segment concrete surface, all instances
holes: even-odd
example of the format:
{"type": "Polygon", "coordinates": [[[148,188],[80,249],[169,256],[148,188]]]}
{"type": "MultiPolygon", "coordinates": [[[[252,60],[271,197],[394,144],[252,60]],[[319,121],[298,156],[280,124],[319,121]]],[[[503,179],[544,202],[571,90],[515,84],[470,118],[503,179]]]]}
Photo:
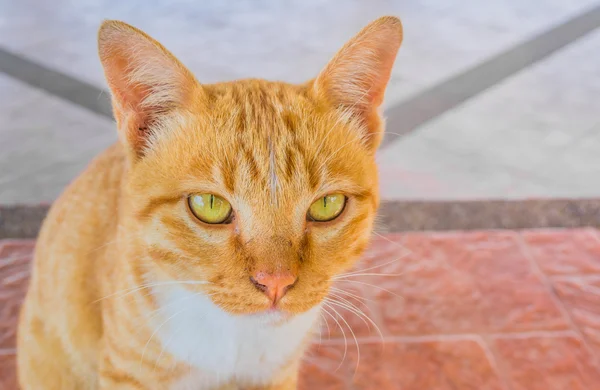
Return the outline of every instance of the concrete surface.
{"type": "Polygon", "coordinates": [[[596,179],[600,173],[600,47],[600,30],[578,41],[547,59],[517,74],[476,97],[405,136],[382,151],[379,156],[384,196],[389,199],[487,199],[491,198],[514,199],[536,197],[594,197],[600,195],[600,182],[596,179]]]}
{"type": "MultiPolygon", "coordinates": [[[[201,2],[182,1],[126,2],[109,1],[55,2],[0,0],[0,47],[43,65],[105,89],[94,41],[98,25],[103,18],[119,18],[140,27],[164,43],[205,82],[254,76],[298,82],[315,75],[335,51],[367,22],[386,13],[402,17],[406,36],[395,67],[386,102],[388,112],[424,91],[504,51],[573,18],[598,4],[594,1],[537,0],[529,2],[506,0],[485,3],[473,0],[452,4],[442,0],[399,1],[347,2],[297,1],[278,3],[263,1],[201,2]]],[[[388,200],[414,200],[508,199],[600,196],[600,186],[595,179],[599,160],[595,151],[600,128],[596,125],[600,76],[600,33],[590,33],[559,51],[401,137],[390,134],[392,142],[380,154],[383,197],[388,200]]],[[[51,202],[92,157],[116,138],[111,121],[0,73],[0,204],[51,202]]]]}

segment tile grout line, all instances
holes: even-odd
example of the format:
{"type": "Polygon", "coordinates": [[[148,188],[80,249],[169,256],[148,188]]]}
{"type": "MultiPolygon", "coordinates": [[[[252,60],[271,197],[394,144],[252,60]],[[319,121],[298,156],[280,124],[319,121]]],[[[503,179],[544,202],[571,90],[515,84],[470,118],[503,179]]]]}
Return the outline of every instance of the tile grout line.
{"type": "MultiPolygon", "coordinates": [[[[569,19],[474,66],[397,104],[386,111],[387,127],[398,135],[393,141],[388,134],[384,137],[381,148],[385,148],[406,134],[411,132],[423,124],[439,116],[514,74],[542,60],[597,28],[600,24],[600,5],[596,5],[580,14],[569,19]]],[[[101,96],[110,96],[106,91],[89,83],[0,47],[0,72],[29,85],[47,92],[105,117],[112,118],[112,110],[109,100],[101,96]]]]}
{"type": "Polygon", "coordinates": [[[482,334],[481,337],[481,346],[489,360],[491,365],[495,368],[497,374],[500,380],[502,385],[508,390],[514,390],[512,385],[509,380],[508,370],[504,361],[499,354],[496,349],[494,342],[493,337],[488,334],[482,334]]]}
{"type": "MultiPolygon", "coordinates": [[[[495,55],[447,80],[435,85],[396,105],[386,112],[388,128],[398,134],[408,134],[420,126],[438,117],[500,82],[542,60],[591,32],[600,26],[600,3],[579,14],[508,49],[495,55]]],[[[382,148],[387,147],[400,137],[392,138],[385,136],[382,142],[382,148]]]]}
{"type": "Polygon", "coordinates": [[[538,277],[553,301],[561,313],[562,313],[571,329],[581,341],[585,348],[592,358],[596,367],[600,369],[600,357],[589,343],[587,338],[580,328],[575,322],[571,314],[571,311],[556,293],[550,279],[541,269],[530,250],[522,234],[518,234],[518,242],[522,252],[528,260],[531,268],[535,275],[538,277]]]}
{"type": "Polygon", "coordinates": [[[57,70],[53,69],[26,57],[20,54],[14,53],[3,48],[0,48],[0,72],[1,72],[32,87],[45,91],[75,105],[85,108],[94,113],[108,118],[112,118],[112,110],[109,99],[105,98],[111,95],[104,90],[84,81],[57,70]]]}
{"type": "MultiPolygon", "coordinates": [[[[565,329],[563,330],[533,331],[501,332],[477,333],[465,333],[443,334],[444,333],[421,335],[408,335],[402,336],[394,335],[384,336],[384,343],[416,343],[439,342],[476,341],[484,337],[488,337],[494,339],[511,339],[538,338],[558,338],[578,336],[577,332],[573,329],[565,329]]],[[[381,338],[372,336],[357,337],[359,344],[381,344],[381,338]]],[[[322,345],[341,345],[345,340],[341,337],[333,337],[329,340],[323,339],[322,345]]]]}

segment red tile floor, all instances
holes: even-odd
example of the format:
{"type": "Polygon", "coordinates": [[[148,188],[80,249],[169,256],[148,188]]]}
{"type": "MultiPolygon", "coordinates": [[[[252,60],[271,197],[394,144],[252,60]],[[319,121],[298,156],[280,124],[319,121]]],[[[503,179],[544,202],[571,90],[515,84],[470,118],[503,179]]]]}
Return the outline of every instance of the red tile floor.
{"type": "MultiPolygon", "coordinates": [[[[429,233],[378,236],[356,272],[339,279],[323,314],[328,321],[307,357],[302,373],[302,389],[499,390],[600,390],[600,233],[590,229],[554,230],[429,233]],[[359,317],[359,309],[369,317],[359,317]]],[[[16,389],[14,377],[14,335],[15,317],[25,288],[33,241],[0,241],[0,389],[16,389]]]]}

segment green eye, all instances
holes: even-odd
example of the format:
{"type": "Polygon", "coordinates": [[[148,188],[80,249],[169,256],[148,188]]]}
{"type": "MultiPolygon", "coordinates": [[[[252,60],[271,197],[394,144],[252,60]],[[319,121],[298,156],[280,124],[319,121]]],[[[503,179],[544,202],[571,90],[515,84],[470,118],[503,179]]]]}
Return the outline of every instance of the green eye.
{"type": "Polygon", "coordinates": [[[211,224],[221,224],[226,222],[230,217],[232,210],[230,203],[224,199],[214,194],[192,194],[188,199],[189,208],[194,215],[196,217],[203,222],[211,224]]]}
{"type": "Polygon", "coordinates": [[[346,197],[341,194],[331,194],[320,198],[311,205],[308,211],[308,217],[312,220],[320,222],[324,222],[332,220],[339,216],[344,208],[346,201],[346,197]]]}

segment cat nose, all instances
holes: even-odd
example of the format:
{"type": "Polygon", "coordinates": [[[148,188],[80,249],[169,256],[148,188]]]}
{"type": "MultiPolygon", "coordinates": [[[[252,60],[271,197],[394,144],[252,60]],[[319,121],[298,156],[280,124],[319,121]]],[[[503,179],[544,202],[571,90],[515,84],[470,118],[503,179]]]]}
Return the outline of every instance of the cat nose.
{"type": "Polygon", "coordinates": [[[249,278],[256,288],[264,293],[274,304],[278,302],[297,281],[297,276],[296,276],[289,272],[280,272],[272,273],[259,271],[249,278]]]}

